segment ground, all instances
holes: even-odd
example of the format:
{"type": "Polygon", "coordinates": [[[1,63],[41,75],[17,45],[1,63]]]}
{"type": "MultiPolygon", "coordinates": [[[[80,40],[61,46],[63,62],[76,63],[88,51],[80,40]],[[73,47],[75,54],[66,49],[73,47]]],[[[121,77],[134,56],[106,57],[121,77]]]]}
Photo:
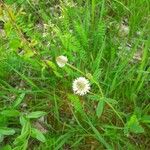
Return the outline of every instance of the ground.
{"type": "Polygon", "coordinates": [[[95,150],[102,150],[106,149],[111,150],[150,150],[150,57],[150,0],[44,0],[0,0],[0,150],[95,150]]]}

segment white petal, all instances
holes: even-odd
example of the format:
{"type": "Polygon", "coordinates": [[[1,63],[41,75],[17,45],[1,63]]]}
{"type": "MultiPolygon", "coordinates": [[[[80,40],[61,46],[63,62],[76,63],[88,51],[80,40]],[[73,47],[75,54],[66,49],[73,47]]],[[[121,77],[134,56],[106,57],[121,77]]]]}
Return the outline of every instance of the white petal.
{"type": "Polygon", "coordinates": [[[85,78],[84,77],[80,77],[76,79],[73,81],[72,89],[73,88],[74,93],[82,96],[86,94],[90,91],[90,85],[89,81],[85,78]]]}
{"type": "Polygon", "coordinates": [[[67,57],[63,56],[58,56],[56,59],[56,61],[59,67],[64,67],[68,61],[67,57]]]}

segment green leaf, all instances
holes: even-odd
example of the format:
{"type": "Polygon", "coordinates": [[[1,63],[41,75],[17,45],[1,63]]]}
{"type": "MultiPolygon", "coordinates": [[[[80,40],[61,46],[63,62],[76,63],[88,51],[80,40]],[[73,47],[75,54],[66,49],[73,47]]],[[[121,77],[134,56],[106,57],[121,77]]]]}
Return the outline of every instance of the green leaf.
{"type": "Polygon", "coordinates": [[[143,117],[142,115],[141,122],[146,123],[150,123],[150,116],[148,115],[144,115],[143,117]]]}
{"type": "MultiPolygon", "coordinates": [[[[95,95],[88,95],[88,98],[94,101],[98,101],[102,99],[103,98],[99,95],[93,94],[95,95]]],[[[104,99],[103,100],[109,103],[113,104],[117,104],[118,102],[115,100],[110,98],[104,97],[104,99]]]]}
{"type": "Polygon", "coordinates": [[[53,71],[56,76],[60,78],[62,78],[62,76],[59,72],[55,71],[53,71]]]}
{"type": "Polygon", "coordinates": [[[101,97],[98,95],[88,95],[88,98],[91,100],[95,101],[99,101],[101,97]]]}
{"type": "Polygon", "coordinates": [[[95,135],[94,135],[99,142],[103,144],[106,148],[106,149],[111,150],[112,150],[111,144],[110,146],[107,142],[106,140],[105,142],[105,139],[101,133],[96,129],[92,122],[88,119],[88,123],[92,129],[95,135]]]}
{"type": "Polygon", "coordinates": [[[84,112],[82,106],[82,105],[79,98],[78,97],[78,96],[72,94],[68,94],[68,99],[70,100],[74,107],[77,112],[83,113],[84,112]]]}
{"type": "Polygon", "coordinates": [[[4,110],[1,112],[0,113],[0,114],[5,116],[8,117],[16,117],[20,115],[20,112],[19,111],[14,109],[15,110],[11,109],[9,110],[4,110]]]}
{"type": "Polygon", "coordinates": [[[35,53],[31,50],[26,50],[24,56],[25,60],[26,59],[33,57],[35,53]]]}
{"type": "Polygon", "coordinates": [[[54,145],[56,145],[55,148],[55,150],[60,150],[63,146],[66,142],[67,144],[68,139],[71,137],[70,133],[66,133],[61,135],[54,141],[54,145]]]}
{"type": "Polygon", "coordinates": [[[5,3],[8,4],[12,4],[17,3],[15,2],[22,4],[20,3],[24,3],[22,2],[26,0],[5,0],[5,3]]]}
{"type": "Polygon", "coordinates": [[[15,132],[15,130],[10,128],[4,127],[0,127],[0,134],[3,135],[13,135],[15,132]]]}
{"type": "Polygon", "coordinates": [[[0,144],[4,139],[4,137],[1,133],[0,136],[0,144]]]}
{"type": "Polygon", "coordinates": [[[143,133],[144,131],[144,130],[141,125],[140,125],[136,115],[132,115],[128,122],[127,121],[126,127],[130,132],[137,133],[143,133]]]}
{"type": "Polygon", "coordinates": [[[21,150],[22,149],[22,145],[20,146],[14,147],[13,150],[21,150]]]}
{"type": "Polygon", "coordinates": [[[20,116],[20,123],[23,127],[26,122],[27,121],[25,117],[24,116],[20,116]]]}
{"type": "Polygon", "coordinates": [[[19,46],[20,48],[20,43],[21,43],[19,38],[14,38],[13,40],[12,38],[9,44],[10,48],[14,49],[15,51],[19,46]]]}
{"type": "Polygon", "coordinates": [[[31,125],[29,121],[27,119],[22,128],[21,135],[24,134],[30,133],[31,127],[31,125]]]}
{"type": "MultiPolygon", "coordinates": [[[[8,118],[3,115],[0,115],[0,126],[5,126],[7,122],[8,118]]],[[[0,112],[0,114],[1,114],[1,113],[0,112]]]]}
{"type": "Polygon", "coordinates": [[[43,116],[47,114],[46,112],[40,111],[35,111],[37,112],[32,112],[27,115],[26,117],[29,118],[38,118],[43,116]]]}
{"type": "Polygon", "coordinates": [[[6,5],[7,4],[11,4],[15,3],[16,0],[5,0],[6,5]]]}
{"type": "Polygon", "coordinates": [[[25,96],[25,93],[21,93],[14,103],[13,106],[16,107],[22,102],[25,96]]]}
{"type": "Polygon", "coordinates": [[[9,145],[5,145],[7,146],[2,147],[2,150],[12,150],[11,146],[9,145]]]}
{"type": "Polygon", "coordinates": [[[55,64],[51,61],[48,60],[47,59],[46,64],[55,71],[57,70],[57,68],[55,64]]]}
{"type": "Polygon", "coordinates": [[[10,22],[8,22],[4,24],[5,34],[6,32],[7,36],[10,36],[12,29],[12,23],[10,22]]]}
{"type": "Polygon", "coordinates": [[[98,104],[97,108],[96,109],[96,114],[99,118],[100,117],[102,113],[104,108],[105,102],[103,99],[101,99],[98,104]]]}
{"type": "Polygon", "coordinates": [[[30,136],[31,129],[31,125],[29,121],[27,120],[26,119],[22,128],[21,135],[20,135],[15,139],[14,144],[17,145],[24,145],[25,141],[27,141],[29,134],[30,136]]]}
{"type": "Polygon", "coordinates": [[[15,150],[27,150],[28,144],[28,140],[25,140],[21,145],[17,146],[14,148],[12,149],[15,150]]]}
{"type": "Polygon", "coordinates": [[[118,103],[115,99],[107,98],[105,96],[104,101],[110,103],[110,104],[114,104],[114,105],[118,103]]]}
{"type": "Polygon", "coordinates": [[[45,142],[46,140],[46,139],[42,132],[34,128],[32,128],[31,133],[31,135],[32,137],[37,139],[38,140],[42,142],[45,142]]]}
{"type": "Polygon", "coordinates": [[[57,71],[57,67],[56,66],[52,61],[48,61],[47,59],[46,63],[53,71],[53,72],[57,77],[62,78],[61,74],[57,71]]]}

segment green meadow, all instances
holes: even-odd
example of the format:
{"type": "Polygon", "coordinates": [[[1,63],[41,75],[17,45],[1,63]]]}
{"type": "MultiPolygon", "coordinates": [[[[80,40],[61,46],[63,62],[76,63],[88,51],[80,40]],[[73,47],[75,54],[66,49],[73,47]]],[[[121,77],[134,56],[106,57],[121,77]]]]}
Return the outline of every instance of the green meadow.
{"type": "Polygon", "coordinates": [[[150,150],[150,0],[0,0],[0,150],[150,150]]]}

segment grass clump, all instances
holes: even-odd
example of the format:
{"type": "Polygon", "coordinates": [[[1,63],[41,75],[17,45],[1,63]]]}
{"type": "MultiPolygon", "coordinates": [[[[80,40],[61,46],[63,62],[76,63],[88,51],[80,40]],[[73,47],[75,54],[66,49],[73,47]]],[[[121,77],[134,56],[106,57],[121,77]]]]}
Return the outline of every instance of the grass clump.
{"type": "Polygon", "coordinates": [[[122,149],[131,149],[148,150],[150,147],[150,115],[150,107],[149,103],[150,97],[150,90],[149,86],[150,76],[150,40],[149,36],[150,32],[150,22],[149,18],[150,14],[150,4],[149,0],[141,0],[137,1],[129,0],[89,0],[85,1],[81,0],[45,0],[16,0],[0,0],[0,149],[9,150],[76,150],[81,149],[85,150],[122,149]]]}

